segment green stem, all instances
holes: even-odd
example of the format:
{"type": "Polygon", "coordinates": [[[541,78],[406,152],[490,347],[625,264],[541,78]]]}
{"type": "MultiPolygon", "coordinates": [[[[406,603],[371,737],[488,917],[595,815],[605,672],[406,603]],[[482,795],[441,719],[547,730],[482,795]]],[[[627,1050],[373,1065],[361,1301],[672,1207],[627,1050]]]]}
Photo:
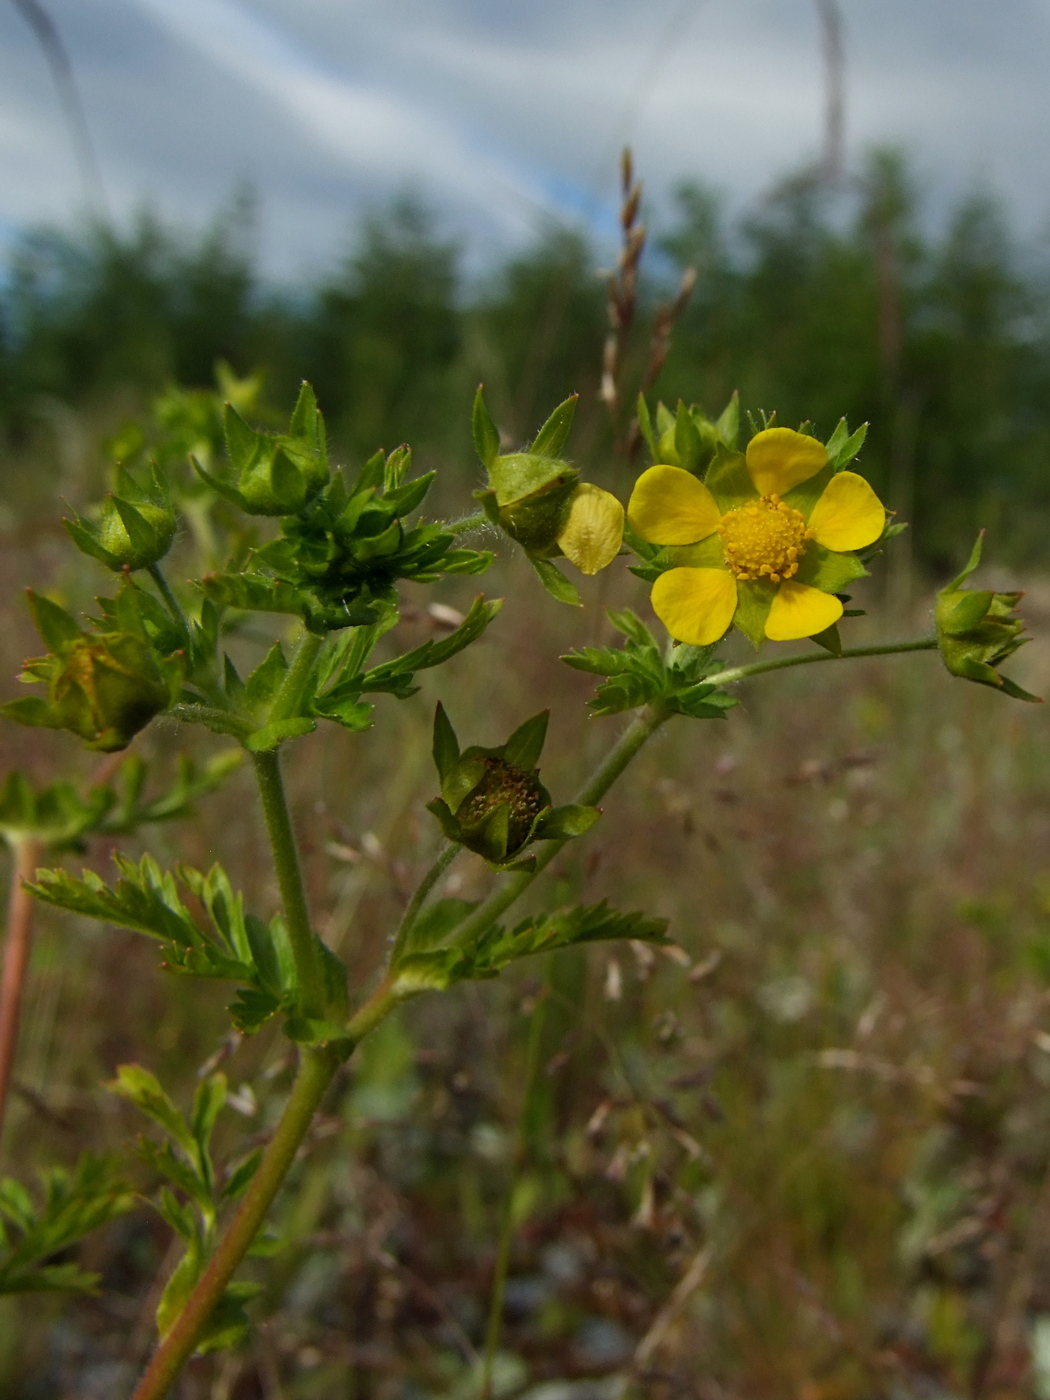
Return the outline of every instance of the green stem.
{"type": "MultiPolygon", "coordinates": [[[[593,806],[601,799],[657,729],[671,717],[672,713],[656,703],[641,709],[615,745],[574,799],[577,804],[593,806]]],[[[567,840],[544,842],[533,870],[515,873],[455,929],[455,943],[468,943],[482,934],[527,890],[536,878],[557,856],[567,844],[567,840]]]]}
{"type": "Polygon", "coordinates": [[[396,967],[420,911],[427,897],[435,885],[451,864],[461,849],[455,842],[445,842],[438,855],[415,891],[405,911],[394,938],[390,958],[391,965],[396,967]]]}
{"type": "Polygon", "coordinates": [[[479,511],[460,520],[447,523],[445,527],[450,533],[457,535],[472,532],[492,523],[484,511],[479,511]]]}
{"type": "MultiPolygon", "coordinates": [[[[308,1130],[314,1114],[344,1057],[324,1048],[308,1048],[303,1050],[299,1070],[281,1117],[250,1186],[215,1253],[171,1331],[161,1343],[131,1400],[163,1400],[182,1368],[192,1354],[210,1316],[262,1224],[308,1130]]],[[[385,981],[349,1022],[347,1030],[352,1047],[357,1044],[397,1005],[399,998],[385,981]]]]}
{"type": "Polygon", "coordinates": [[[731,684],[755,675],[802,665],[840,660],[921,651],[936,650],[939,644],[936,637],[915,640],[845,649],[838,655],[823,650],[810,653],[805,653],[763,662],[757,662],[711,674],[708,679],[719,686],[731,684]]]}
{"type": "Polygon", "coordinates": [[[180,702],[171,707],[169,714],[182,722],[202,724],[215,732],[228,734],[243,740],[253,731],[250,723],[223,709],[189,702],[180,702]]]}
{"type": "Polygon", "coordinates": [[[251,754],[271,846],[297,973],[302,1014],[308,1017],[323,1017],[326,1007],[324,978],[316,940],[311,926],[296,844],[280,769],[279,750],[251,754]]]}
{"type": "Polygon", "coordinates": [[[492,1400],[492,1373],[501,1333],[506,1280],[509,1269],[510,1253],[514,1235],[514,1197],[520,1172],[525,1160],[525,1126],[537,1072],[545,1016],[546,1000],[545,994],[536,1007],[531,1021],[526,1064],[526,1077],[518,1117],[511,1166],[511,1175],[504,1202],[494,1270],[481,1379],[480,1400],[492,1400]]]}
{"type": "Polygon", "coordinates": [[[185,635],[189,637],[189,626],[186,618],[165,576],[157,562],[147,566],[147,571],[152,578],[167,608],[173,619],[185,635]]]}
{"type": "Polygon", "coordinates": [[[269,714],[270,723],[298,716],[304,691],[325,639],[307,631],[299,644],[293,661],[275,698],[269,714]]]}

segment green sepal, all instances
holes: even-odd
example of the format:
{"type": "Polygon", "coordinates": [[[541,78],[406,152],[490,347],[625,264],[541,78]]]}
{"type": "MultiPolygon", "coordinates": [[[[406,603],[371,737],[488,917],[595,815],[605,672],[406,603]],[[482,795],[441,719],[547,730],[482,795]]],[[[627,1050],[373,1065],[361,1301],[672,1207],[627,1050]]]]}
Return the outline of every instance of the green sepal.
{"type": "Polygon", "coordinates": [[[867,576],[868,572],[863,563],[856,555],[841,553],[829,550],[815,541],[810,541],[800,562],[794,581],[817,588],[827,593],[837,594],[843,591],[856,579],[867,576]]]}
{"type": "Polygon", "coordinates": [[[765,626],[778,586],[764,580],[745,580],[737,579],[737,608],[733,618],[734,625],[746,636],[753,646],[757,650],[765,639],[765,626]]]}
{"type": "Polygon", "coordinates": [[[716,448],[711,464],[704,478],[705,483],[711,491],[722,513],[735,509],[760,496],[748,472],[745,455],[730,449],[720,443],[716,448]]]}
{"type": "Polygon", "coordinates": [[[523,770],[532,770],[537,767],[546,739],[550,713],[549,709],[541,712],[525,722],[511,734],[503,747],[503,759],[510,765],[523,770]]]}
{"type": "Polygon", "coordinates": [[[555,408],[537,434],[529,449],[530,454],[557,459],[570,433],[578,401],[579,395],[575,393],[555,408]]]}
{"type": "Polygon", "coordinates": [[[532,565],[544,588],[556,601],[572,606],[582,606],[582,601],[578,591],[572,582],[549,560],[529,556],[532,565]]]}
{"type": "Polygon", "coordinates": [[[674,443],[678,466],[694,474],[698,473],[702,466],[705,455],[703,442],[700,431],[692,415],[683,402],[679,400],[675,422],[674,443]]]}
{"type": "Polygon", "coordinates": [[[812,635],[811,640],[835,656],[840,657],[843,651],[842,642],[837,623],[820,632],[812,635]]]}
{"type": "Polygon", "coordinates": [[[572,839],[583,835],[595,824],[601,815],[601,810],[595,807],[572,804],[552,809],[538,819],[534,839],[547,840],[572,839]]]}
{"type": "Polygon", "coordinates": [[[459,744],[453,727],[440,700],[435,709],[432,752],[439,779],[443,784],[460,756],[459,744]]]}
{"type": "Polygon", "coordinates": [[[728,449],[732,450],[736,449],[739,436],[740,418],[739,391],[734,391],[727,404],[714,425],[719,437],[728,449]]]}
{"type": "Polygon", "coordinates": [[[489,469],[499,454],[500,442],[499,432],[488,410],[483,397],[483,386],[479,385],[475,396],[472,417],[472,424],[474,444],[479,458],[484,466],[489,469]]]}
{"type": "Polygon", "coordinates": [[[649,410],[643,393],[639,393],[637,403],[637,418],[640,432],[649,450],[653,465],[659,462],[658,449],[658,443],[649,410]]]}
{"type": "Polygon", "coordinates": [[[848,428],[847,420],[843,417],[839,421],[826,446],[829,462],[834,472],[843,471],[859,453],[865,441],[869,425],[865,422],[851,435],[848,428]]]}

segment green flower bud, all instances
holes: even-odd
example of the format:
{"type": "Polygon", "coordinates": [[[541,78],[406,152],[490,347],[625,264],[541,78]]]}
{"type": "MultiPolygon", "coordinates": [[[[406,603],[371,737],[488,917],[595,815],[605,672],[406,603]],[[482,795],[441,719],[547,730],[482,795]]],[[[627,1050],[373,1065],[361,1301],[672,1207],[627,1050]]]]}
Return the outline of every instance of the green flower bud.
{"type": "Polygon", "coordinates": [[[82,738],[90,749],[111,752],[125,748],[134,736],[171,703],[171,689],[144,637],[125,630],[84,634],[69,613],[44,597],[30,592],[29,599],[37,626],[49,648],[48,655],[26,661],[20,679],[27,682],[47,682],[48,700],[35,697],[4,704],[1,711],[9,718],[28,725],[68,730],[82,738]]]}
{"type": "Polygon", "coordinates": [[[434,757],[441,781],[441,796],[427,806],[438,819],[447,838],[477,853],[497,868],[507,868],[533,840],[564,839],[584,833],[599,816],[598,809],[578,806],[552,807],[550,795],[539,779],[536,764],[543,747],[549,714],[545,711],[519,727],[504,745],[491,749],[472,747],[460,754],[457,738],[440,703],[434,718],[434,757]]]}
{"type": "Polygon", "coordinates": [[[1030,639],[1024,636],[1025,623],[1014,611],[1023,594],[1019,592],[999,593],[988,590],[971,590],[961,587],[979,565],[983,546],[983,530],[976,542],[967,565],[958,577],[938,593],[935,608],[935,623],[941,655],[948,670],[954,675],[989,686],[1017,699],[1039,703],[1040,698],[1028,693],[1011,680],[999,674],[997,667],[1030,639]]]}
{"type": "Polygon", "coordinates": [[[107,496],[95,521],[85,520],[78,515],[62,523],[79,549],[116,572],[142,569],[156,563],[168,553],[175,536],[178,522],[162,481],[154,465],[149,485],[141,486],[122,466],[117,469],[116,491],[107,496]]]}
{"type": "Polygon", "coordinates": [[[579,479],[578,470],[557,459],[526,453],[518,453],[498,457],[489,469],[490,490],[494,493],[497,519],[501,528],[530,554],[543,558],[561,553],[557,541],[567,521],[572,497],[579,479]]]}
{"type": "Polygon", "coordinates": [[[274,435],[253,429],[230,403],[226,405],[224,423],[227,450],[234,480],[221,480],[213,476],[196,459],[194,464],[200,476],[220,494],[250,515],[284,516],[297,514],[322,491],[330,479],[323,421],[312,388],[304,383],[286,435],[274,435]]]}

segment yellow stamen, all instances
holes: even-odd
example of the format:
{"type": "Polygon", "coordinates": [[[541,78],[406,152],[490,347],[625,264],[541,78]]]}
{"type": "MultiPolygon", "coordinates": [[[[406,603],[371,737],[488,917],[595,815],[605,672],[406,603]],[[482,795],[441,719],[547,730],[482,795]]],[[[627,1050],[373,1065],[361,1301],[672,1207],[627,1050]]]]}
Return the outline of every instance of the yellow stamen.
{"type": "Polygon", "coordinates": [[[806,545],[813,535],[800,512],[788,506],[774,493],[725,513],[719,530],[724,542],[724,562],[738,578],[746,580],[763,579],[779,583],[795,574],[806,545]]]}

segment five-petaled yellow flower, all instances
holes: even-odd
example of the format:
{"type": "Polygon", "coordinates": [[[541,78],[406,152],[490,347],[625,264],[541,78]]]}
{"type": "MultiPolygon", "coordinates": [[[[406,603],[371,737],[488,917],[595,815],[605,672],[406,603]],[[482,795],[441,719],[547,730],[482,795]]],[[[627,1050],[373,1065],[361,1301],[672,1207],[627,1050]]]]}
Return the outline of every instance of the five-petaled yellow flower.
{"type": "Polygon", "coordinates": [[[674,547],[671,557],[676,565],[657,577],[652,590],[652,608],[676,640],[706,646],[720,639],[735,619],[752,639],[793,640],[821,633],[840,619],[844,606],[834,594],[865,570],[848,552],[865,548],[881,537],[885,524],[885,509],[865,479],[852,471],[832,472],[825,447],[816,439],[789,429],[773,427],[758,433],[748,444],[745,457],[733,454],[714,464],[705,484],[683,468],[656,464],[639,477],[627,514],[634,532],[649,543],[674,547]]]}

